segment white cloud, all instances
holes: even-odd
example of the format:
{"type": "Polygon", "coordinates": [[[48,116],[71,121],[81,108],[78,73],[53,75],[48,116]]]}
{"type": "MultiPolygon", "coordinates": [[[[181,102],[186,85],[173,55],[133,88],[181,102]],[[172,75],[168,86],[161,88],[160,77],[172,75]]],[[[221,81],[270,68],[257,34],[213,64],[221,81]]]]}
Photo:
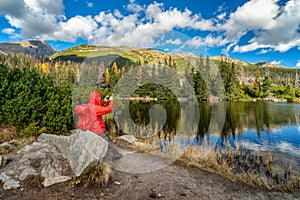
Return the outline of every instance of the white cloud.
{"type": "Polygon", "coordinates": [[[279,61],[273,60],[275,61],[271,61],[270,63],[275,65],[279,65],[283,62],[281,61],[279,61]]]}
{"type": "Polygon", "coordinates": [[[234,52],[244,52],[253,51],[262,48],[270,48],[280,52],[284,52],[294,47],[300,47],[300,35],[298,31],[300,23],[300,1],[290,0],[283,6],[278,6],[278,0],[251,0],[238,8],[235,13],[230,14],[228,21],[221,27],[225,30],[225,34],[228,40],[238,42],[242,36],[251,31],[255,36],[250,40],[248,44],[241,46],[237,46],[234,48],[234,52]]]}
{"type": "Polygon", "coordinates": [[[236,42],[232,42],[234,43],[230,43],[226,48],[222,50],[222,54],[226,55],[224,56],[229,56],[229,53],[232,47],[238,43],[236,42]]]}
{"type": "Polygon", "coordinates": [[[130,0],[130,4],[129,4],[126,6],[125,7],[127,10],[132,12],[137,13],[144,10],[144,6],[140,6],[139,4],[135,3],[135,2],[134,0],[130,0]]]}
{"type": "MultiPolygon", "coordinates": [[[[172,8],[165,10],[162,3],[155,2],[139,10],[143,13],[136,13],[126,16],[120,16],[117,11],[114,14],[102,12],[94,18],[100,26],[95,32],[95,36],[92,42],[94,44],[119,45],[125,45],[143,47],[150,47],[155,45],[155,38],[161,34],[174,30],[176,28],[190,28],[204,30],[214,29],[212,20],[207,20],[203,19],[198,15],[193,15],[191,11],[187,9],[181,11],[176,8],[172,8]],[[143,18],[140,17],[142,14],[143,18]]],[[[178,39],[175,43],[179,43],[178,39]]]]}
{"type": "Polygon", "coordinates": [[[146,10],[146,14],[149,20],[149,21],[153,21],[153,25],[162,29],[169,30],[173,29],[174,28],[191,28],[204,31],[207,30],[215,30],[216,28],[214,25],[213,20],[208,20],[201,18],[202,17],[196,14],[194,16],[191,11],[187,9],[183,11],[181,11],[176,8],[171,8],[168,10],[164,10],[163,5],[162,3],[158,3],[154,2],[154,3],[149,5],[146,10]]]}
{"type": "Polygon", "coordinates": [[[93,3],[91,2],[87,2],[87,7],[92,8],[93,7],[93,3]]]}
{"type": "Polygon", "coordinates": [[[225,18],[227,14],[226,13],[226,12],[220,14],[216,17],[220,20],[226,19],[225,18]]]}
{"type": "Polygon", "coordinates": [[[50,34],[43,34],[42,33],[41,38],[48,40],[55,40],[60,39],[58,40],[65,41],[74,42],[79,38],[83,38],[88,40],[92,40],[94,36],[93,32],[97,29],[98,25],[97,24],[91,16],[81,17],[83,16],[76,16],[72,18],[65,22],[61,22],[57,24],[58,27],[56,31],[55,31],[50,34]]]}
{"type": "Polygon", "coordinates": [[[24,15],[25,11],[25,5],[24,1],[16,0],[1,0],[0,3],[0,14],[7,14],[12,15],[18,17],[20,17],[24,15]]]}
{"type": "Polygon", "coordinates": [[[114,12],[114,16],[118,18],[122,18],[123,16],[121,12],[117,9],[115,9],[114,12]]]}
{"type": "Polygon", "coordinates": [[[37,0],[25,0],[20,3],[22,1],[11,1],[17,4],[13,8],[10,0],[3,0],[0,4],[0,12],[5,14],[5,18],[7,19],[11,26],[16,28],[21,29],[21,36],[27,38],[36,38],[43,34],[50,34],[57,29],[57,23],[65,18],[64,13],[64,8],[62,0],[45,0],[41,1],[37,0]],[[13,9],[17,10],[17,15],[13,10],[13,9]]]}
{"type": "Polygon", "coordinates": [[[228,43],[227,39],[222,38],[222,36],[220,36],[214,37],[210,34],[203,38],[202,38],[198,36],[193,37],[192,39],[187,41],[186,44],[189,46],[198,48],[201,47],[216,47],[223,46],[228,43]]]}
{"type": "Polygon", "coordinates": [[[11,28],[6,28],[1,31],[1,32],[5,34],[11,35],[15,33],[15,30],[11,28]]]}
{"type": "Polygon", "coordinates": [[[296,67],[300,68],[300,61],[298,59],[296,66],[296,67]]]}
{"type": "Polygon", "coordinates": [[[234,47],[233,52],[237,52],[242,53],[246,52],[253,51],[260,48],[266,48],[269,46],[258,44],[260,43],[254,42],[253,43],[246,45],[241,46],[237,45],[234,47]]]}
{"type": "Polygon", "coordinates": [[[182,41],[178,38],[174,40],[170,39],[166,41],[167,44],[180,45],[182,44],[182,41]]]}
{"type": "Polygon", "coordinates": [[[265,54],[271,51],[271,49],[261,49],[261,51],[256,54],[265,54]]]}
{"type": "Polygon", "coordinates": [[[237,9],[235,12],[230,14],[229,19],[224,25],[223,27],[225,30],[225,35],[230,39],[235,40],[242,36],[246,32],[249,30],[265,29],[271,27],[274,22],[273,18],[274,19],[277,15],[279,11],[279,6],[274,2],[278,0],[251,0],[239,7],[237,9]]]}

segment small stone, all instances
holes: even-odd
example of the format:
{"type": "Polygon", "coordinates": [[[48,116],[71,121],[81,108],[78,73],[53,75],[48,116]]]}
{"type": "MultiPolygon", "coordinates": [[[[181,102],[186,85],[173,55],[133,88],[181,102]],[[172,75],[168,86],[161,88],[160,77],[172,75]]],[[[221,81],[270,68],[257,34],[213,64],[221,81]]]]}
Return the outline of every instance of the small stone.
{"type": "Polygon", "coordinates": [[[72,177],[66,176],[60,176],[56,177],[50,178],[45,179],[43,183],[44,187],[48,187],[54,184],[67,181],[72,179],[70,178],[72,177]]]}
{"type": "Polygon", "coordinates": [[[130,143],[131,144],[135,143],[137,140],[133,135],[124,135],[119,138],[123,140],[124,140],[130,143]]]}
{"type": "Polygon", "coordinates": [[[5,190],[7,190],[16,189],[20,187],[19,181],[17,181],[13,179],[9,179],[4,183],[3,188],[5,190]]]}
{"type": "Polygon", "coordinates": [[[3,160],[2,156],[0,156],[0,167],[2,167],[2,160],[3,160]]]}
{"type": "Polygon", "coordinates": [[[163,196],[159,193],[155,193],[157,192],[152,191],[149,196],[151,198],[160,198],[163,196]]]}
{"type": "Polygon", "coordinates": [[[13,143],[7,142],[3,142],[5,143],[1,143],[0,146],[1,147],[7,147],[12,148],[16,148],[16,147],[13,143]]]}
{"type": "Polygon", "coordinates": [[[121,185],[121,182],[115,181],[114,184],[117,185],[121,185]]]}

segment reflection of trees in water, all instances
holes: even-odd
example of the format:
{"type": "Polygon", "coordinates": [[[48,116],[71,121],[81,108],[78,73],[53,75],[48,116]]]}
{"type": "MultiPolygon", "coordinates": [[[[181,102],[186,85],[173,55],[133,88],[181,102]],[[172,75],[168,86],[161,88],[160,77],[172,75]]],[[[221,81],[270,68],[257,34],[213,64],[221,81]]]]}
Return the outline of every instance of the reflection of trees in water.
{"type": "Polygon", "coordinates": [[[295,110],[291,104],[276,104],[264,102],[228,102],[226,109],[226,117],[223,129],[221,135],[222,141],[227,139],[228,137],[232,136],[234,140],[236,134],[241,135],[245,129],[256,129],[258,140],[262,132],[270,133],[272,128],[275,128],[284,125],[295,124],[296,120],[294,112],[295,110]]]}
{"type": "MultiPolygon", "coordinates": [[[[275,128],[283,125],[294,124],[300,125],[299,115],[297,114],[298,108],[290,104],[278,104],[262,102],[226,102],[226,115],[224,124],[221,133],[221,141],[228,140],[231,136],[234,140],[237,135],[242,135],[246,129],[255,129],[257,133],[258,140],[262,132],[269,134],[272,128],[275,128]]],[[[159,102],[131,102],[129,108],[131,117],[136,124],[142,126],[150,124],[149,111],[152,105],[159,103],[166,109],[167,115],[167,119],[162,131],[155,129],[158,122],[153,119],[152,128],[157,136],[158,135],[160,139],[166,139],[170,140],[174,135],[178,134],[179,127],[186,131],[184,134],[197,133],[196,143],[202,144],[205,138],[209,138],[207,134],[212,122],[211,120],[212,112],[212,104],[204,102],[199,103],[199,113],[194,112],[193,108],[183,105],[180,109],[180,104],[176,101],[163,101],[159,102]],[[181,116],[181,109],[190,109],[190,111],[185,113],[189,116],[181,116]],[[193,120],[197,120],[199,116],[199,125],[195,128],[191,127],[194,122],[193,120]]]]}
{"type": "MultiPolygon", "coordinates": [[[[178,129],[180,117],[180,105],[178,102],[174,101],[170,102],[171,101],[146,102],[140,102],[131,101],[129,105],[129,112],[132,119],[135,123],[136,124],[140,126],[146,126],[150,123],[149,110],[154,104],[158,104],[162,105],[165,109],[167,114],[167,118],[162,130],[158,130],[158,125],[162,122],[158,121],[161,119],[159,116],[155,117],[155,115],[151,124],[155,135],[158,134],[158,136],[162,139],[166,139],[167,137],[170,141],[172,137],[172,135],[176,134],[178,129]]],[[[125,124],[127,119],[123,119],[125,120],[122,120],[125,124]]],[[[128,127],[129,130],[133,127],[128,127]]],[[[158,112],[154,114],[159,114],[159,112],[158,112]]]]}

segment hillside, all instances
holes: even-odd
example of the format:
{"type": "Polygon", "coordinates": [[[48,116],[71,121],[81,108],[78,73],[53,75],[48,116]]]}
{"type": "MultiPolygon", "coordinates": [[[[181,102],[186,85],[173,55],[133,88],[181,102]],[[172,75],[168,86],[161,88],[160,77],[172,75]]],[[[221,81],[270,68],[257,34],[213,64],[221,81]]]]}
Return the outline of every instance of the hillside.
{"type": "Polygon", "coordinates": [[[83,62],[87,58],[99,58],[102,60],[108,60],[112,61],[116,60],[118,64],[119,63],[130,63],[128,64],[137,63],[141,64],[148,63],[154,63],[158,64],[158,63],[170,65],[170,58],[172,63],[176,63],[177,70],[183,72],[187,63],[186,59],[182,56],[175,54],[171,54],[163,52],[158,50],[152,49],[146,49],[133,47],[119,46],[114,47],[102,46],[83,45],[79,45],[56,53],[50,57],[50,59],[57,60],[63,60],[61,61],[71,60],[77,62],[83,62]]]}
{"type": "Polygon", "coordinates": [[[0,52],[4,53],[5,54],[17,53],[18,54],[28,54],[36,56],[50,56],[57,52],[50,46],[50,45],[43,41],[37,40],[27,40],[29,41],[18,42],[0,43],[0,52]]]}
{"type": "MultiPolygon", "coordinates": [[[[116,58],[121,57],[130,60],[131,62],[150,63],[160,63],[164,64],[169,61],[170,57],[178,65],[181,72],[183,65],[187,65],[187,58],[192,59],[198,58],[195,54],[190,52],[186,52],[181,54],[173,54],[164,52],[157,49],[146,49],[133,47],[121,46],[110,47],[106,46],[97,46],[87,45],[83,44],[83,45],[76,46],[56,53],[51,56],[51,59],[58,60],[71,60],[81,62],[86,58],[101,57],[111,55],[115,55],[116,58]]],[[[257,65],[262,67],[275,68],[284,68],[281,66],[267,62],[250,63],[233,58],[228,57],[224,56],[211,56],[210,59],[218,62],[222,60],[228,63],[233,63],[239,66],[253,66],[257,65]]]]}

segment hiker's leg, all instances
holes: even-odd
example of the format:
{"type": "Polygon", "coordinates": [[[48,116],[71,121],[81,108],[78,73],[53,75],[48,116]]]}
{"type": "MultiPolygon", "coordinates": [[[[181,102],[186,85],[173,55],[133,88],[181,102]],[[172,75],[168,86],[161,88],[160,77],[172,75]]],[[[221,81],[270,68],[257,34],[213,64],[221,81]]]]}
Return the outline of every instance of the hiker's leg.
{"type": "Polygon", "coordinates": [[[112,140],[109,135],[107,131],[104,132],[99,135],[109,143],[109,147],[112,149],[114,156],[113,160],[114,159],[118,159],[122,157],[122,155],[117,149],[115,145],[114,145],[112,140]]]}
{"type": "Polygon", "coordinates": [[[111,143],[112,145],[113,142],[109,135],[107,131],[105,131],[99,135],[104,139],[110,144],[111,143]]]}

